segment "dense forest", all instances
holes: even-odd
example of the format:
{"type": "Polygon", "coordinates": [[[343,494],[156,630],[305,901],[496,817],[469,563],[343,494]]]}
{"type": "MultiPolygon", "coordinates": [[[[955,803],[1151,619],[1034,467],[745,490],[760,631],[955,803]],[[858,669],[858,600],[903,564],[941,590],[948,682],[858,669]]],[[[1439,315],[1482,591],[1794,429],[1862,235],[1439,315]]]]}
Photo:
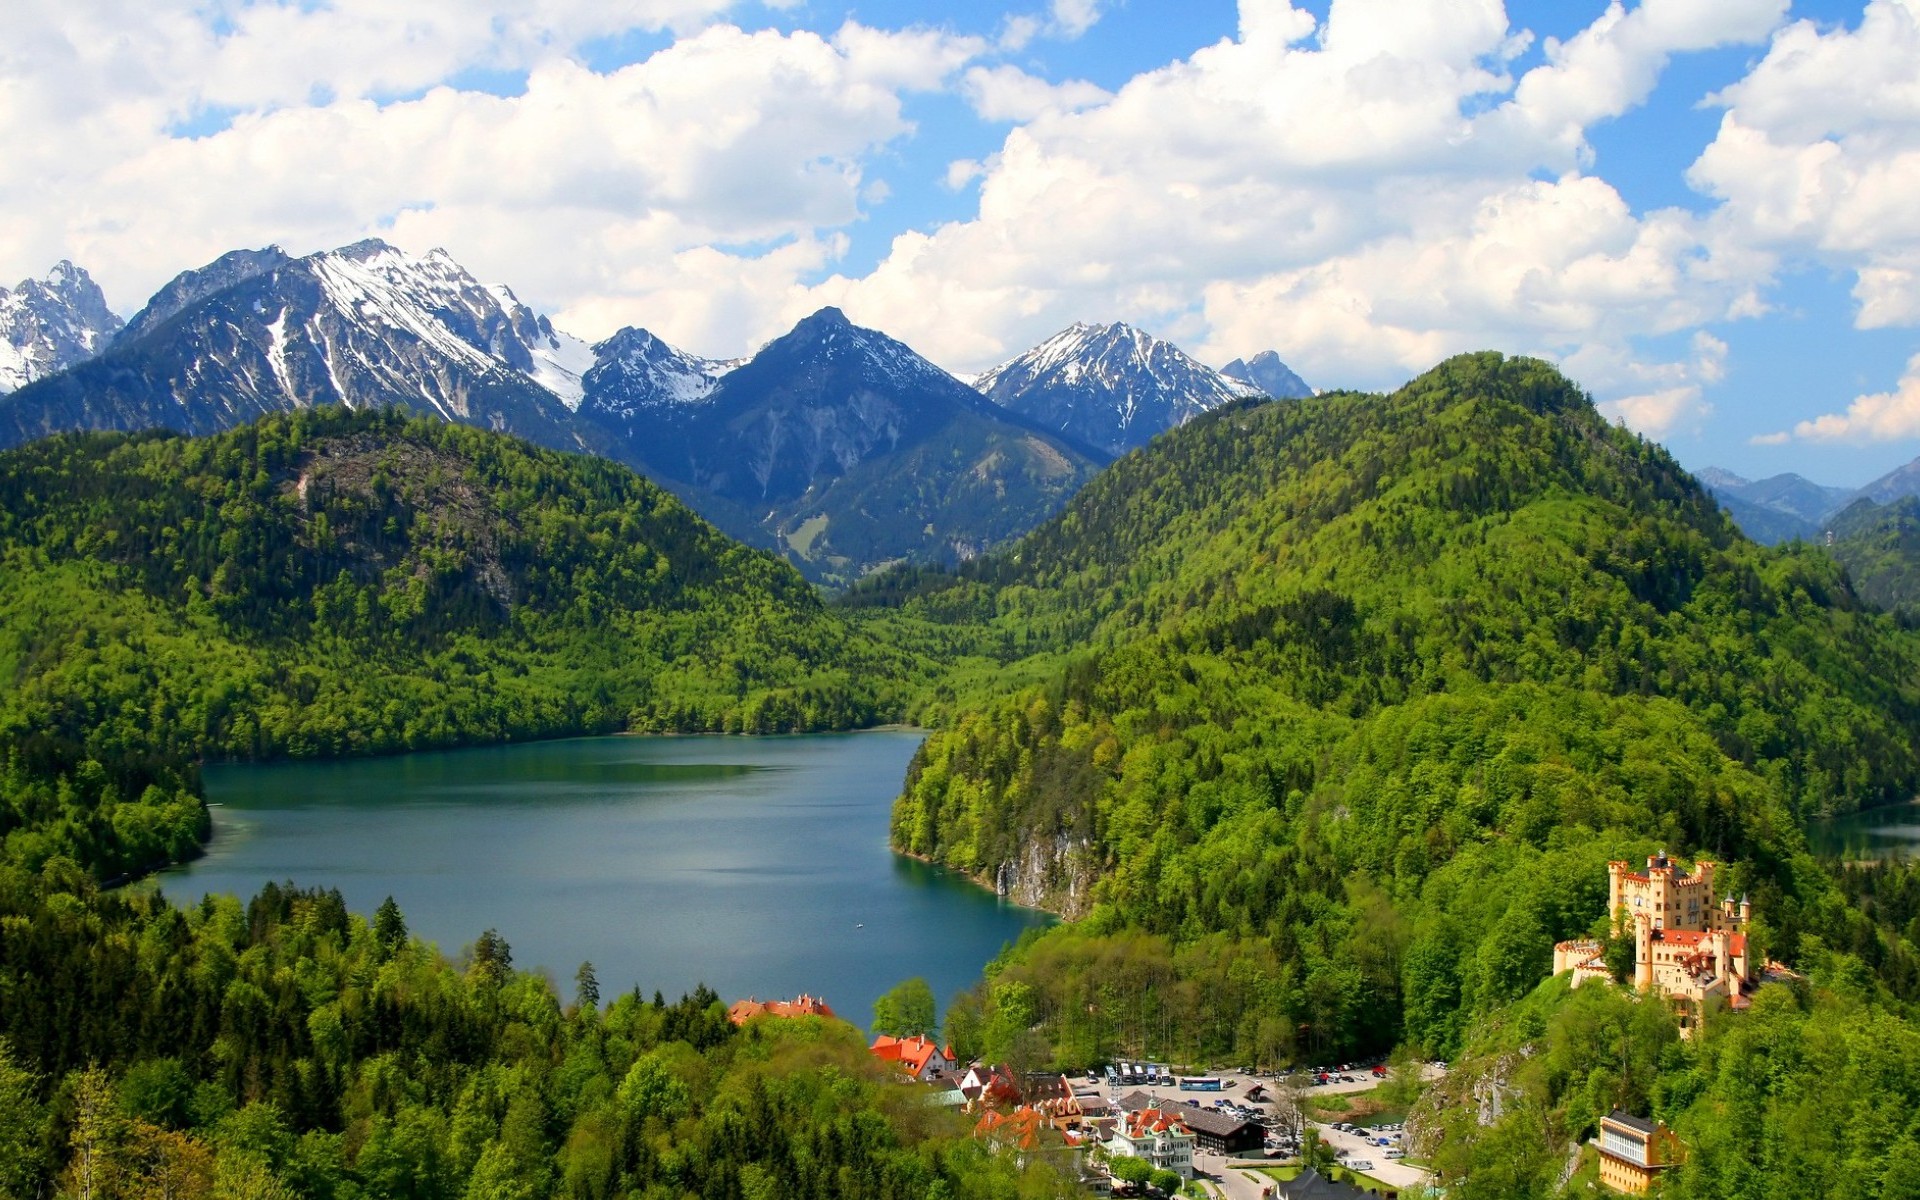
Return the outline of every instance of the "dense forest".
{"type": "Polygon", "coordinates": [[[10,684],[0,704],[0,831],[8,858],[31,867],[63,854],[107,879],[190,854],[207,829],[193,772],[203,758],[363,754],[622,729],[766,732],[868,726],[901,710],[902,655],[851,627],[784,563],[725,538],[665,492],[622,467],[447,423],[333,409],[278,416],[216,436],[63,435],[0,456],[0,673],[10,684]]]}
{"type": "Polygon", "coordinates": [[[590,963],[582,965],[567,1003],[544,978],[513,971],[509,945],[484,932],[457,966],[412,938],[391,900],[370,921],[347,913],[337,892],[270,887],[246,904],[227,896],[181,910],[153,896],[103,893],[69,861],[54,859],[38,874],[0,866],[0,1197],[74,1196],[94,1200],[213,1197],[253,1200],[520,1200],[534,1196],[837,1200],[854,1196],[908,1200],[1055,1196],[1068,1186],[1043,1163],[1024,1169],[973,1142],[966,1125],[885,1083],[854,1029],[836,1021],[758,1019],[736,1030],[717,997],[703,989],[672,1003],[630,992],[603,1003],[590,963]]]}
{"type": "MultiPolygon", "coordinates": [[[[1488,354],[1454,359],[1389,396],[1341,395],[1216,411],[1115,464],[1052,521],[1004,553],[953,572],[907,571],[860,588],[849,603],[909,623],[985,627],[1017,684],[959,689],[916,759],[893,819],[896,844],[1084,918],[1016,947],[948,1015],[987,1052],[1071,1065],[1126,1052],[1186,1061],[1319,1062],[1409,1046],[1442,1057],[1536,1050],[1559,1010],[1536,995],[1558,939],[1606,932],[1606,862],[1667,849],[1729,863],[1725,886],[1754,898],[1760,952],[1820,967],[1802,996],[1772,1001],[1781,1037],[1819,1037],[1857,1011],[1903,1028],[1920,997],[1912,920],[1880,919],[1838,879],[1806,853],[1801,821],[1911,797],[1920,789],[1920,637],[1861,601],[1837,563],[1813,547],[1759,548],[1740,536],[1704,491],[1657,447],[1606,423],[1576,388],[1543,363],[1488,354]],[[1539,1010],[1514,1042],[1514,1014],[1539,1010]]],[[[1709,1037],[1634,1077],[1543,1084],[1530,1136],[1546,1165],[1503,1188],[1482,1168],[1473,1195],[1536,1195],[1555,1190],[1569,1141],[1591,1135],[1601,1101],[1646,1107],[1658,1081],[1694,1072],[1692,1090],[1660,1093],[1664,1116],[1705,1124],[1758,1048],[1741,1050],[1737,1068],[1696,1058],[1723,1046],[1709,1037]]],[[[1498,1156],[1488,1129],[1453,1127],[1450,1153],[1498,1156]]],[[[1911,1106],[1919,1059],[1870,1094],[1911,1106]]],[[[1742,1098],[1762,1121],[1794,1121],[1765,1089],[1742,1098]]],[[[1886,1171],[1890,1144],[1876,1144],[1850,1179],[1886,1171]]],[[[1697,1194],[1764,1194],[1703,1173],[1697,1194]]],[[[1678,1041],[1672,1019],[1654,1013],[1655,1040],[1678,1041]]],[[[1585,995],[1563,1020],[1587,1020],[1585,995]]]]}

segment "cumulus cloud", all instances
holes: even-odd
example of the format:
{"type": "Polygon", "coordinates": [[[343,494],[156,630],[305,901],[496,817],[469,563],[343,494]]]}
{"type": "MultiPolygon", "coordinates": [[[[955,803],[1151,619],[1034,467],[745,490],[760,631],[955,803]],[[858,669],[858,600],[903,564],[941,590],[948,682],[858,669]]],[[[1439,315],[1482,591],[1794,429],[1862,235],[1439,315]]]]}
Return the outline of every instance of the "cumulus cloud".
{"type": "Polygon", "coordinates": [[[1598,407],[1604,415],[1650,437],[1664,436],[1683,423],[1696,423],[1711,410],[1702,405],[1700,389],[1694,385],[1623,397],[1601,403],[1598,407]]]}
{"type": "Polygon", "coordinates": [[[1052,0],[1045,12],[1013,14],[1005,20],[998,42],[1001,49],[1012,51],[1024,50],[1036,37],[1047,37],[1065,40],[1077,39],[1099,22],[1105,7],[1105,0],[1052,0]]]}
{"type": "Polygon", "coordinates": [[[1797,424],[1792,432],[1796,438],[1827,442],[1876,442],[1920,436],[1920,354],[1908,361],[1903,377],[1892,391],[1859,396],[1853,400],[1844,413],[1829,413],[1797,424]]]}
{"type": "Polygon", "coordinates": [[[1856,323],[1863,328],[1920,324],[1920,208],[1911,200],[1920,190],[1920,8],[1904,0],[1869,0],[1857,28],[1826,28],[1809,21],[1796,22],[1777,33],[1765,57],[1748,75],[1715,97],[1726,109],[1717,136],[1692,166],[1688,178],[1695,187],[1723,201],[1716,215],[1719,238],[1760,252],[1811,259],[1855,274],[1856,323]]]}

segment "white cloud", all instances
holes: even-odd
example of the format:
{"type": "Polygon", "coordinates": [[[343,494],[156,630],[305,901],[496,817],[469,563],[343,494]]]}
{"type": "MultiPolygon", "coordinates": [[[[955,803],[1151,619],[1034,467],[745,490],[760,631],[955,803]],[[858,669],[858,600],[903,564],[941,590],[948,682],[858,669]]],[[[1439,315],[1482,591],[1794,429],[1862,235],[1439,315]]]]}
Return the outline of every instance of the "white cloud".
{"type": "Polygon", "coordinates": [[[1856,397],[1844,413],[1828,413],[1796,425],[1792,434],[1799,439],[1828,442],[1837,441],[1863,443],[1920,437],[1920,355],[1916,355],[1907,362],[1906,370],[1893,391],[1856,397]]]}
{"type": "Polygon", "coordinates": [[[1685,424],[1697,424],[1712,410],[1701,402],[1701,390],[1693,385],[1624,397],[1602,403],[1598,406],[1603,415],[1649,437],[1658,438],[1685,424]]]}
{"type": "Polygon", "coordinates": [[[998,40],[999,48],[1009,51],[1021,51],[1039,36],[1071,41],[1080,37],[1100,21],[1106,6],[1105,0],[1052,0],[1045,13],[1022,13],[1009,16],[1004,22],[998,40]]]}
{"type": "Polygon", "coordinates": [[[992,121],[1026,122],[1047,114],[1076,111],[1110,100],[1112,94],[1089,82],[1077,80],[1054,84],[1011,65],[1002,64],[993,67],[975,66],[966,71],[962,81],[962,89],[974,110],[983,118],[992,121]]]}
{"type": "MultiPolygon", "coordinates": [[[[349,0],[326,10],[243,8],[224,39],[185,16],[152,13],[141,38],[101,39],[140,50],[103,51],[123,78],[83,101],[63,97],[58,56],[28,65],[14,45],[0,91],[32,103],[1,103],[0,260],[33,263],[63,254],[90,266],[119,308],[132,309],[170,275],[238,246],[279,242],[300,253],[379,233],[418,251],[441,244],[481,277],[509,282],[532,304],[564,310],[588,337],[643,319],[695,346],[735,352],[765,334],[796,274],[821,270],[840,255],[842,243],[829,234],[885,199],[888,186],[869,172],[873,157],[914,129],[902,110],[904,93],[941,86],[986,44],[934,30],[887,32],[848,23],[830,37],[708,24],[641,62],[600,74],[554,50],[610,29],[712,14],[719,0],[626,3],[472,4],[476,21],[503,30],[497,43],[463,41],[467,4],[405,6],[422,21],[429,65],[404,78],[372,61],[328,73],[324,63],[393,24],[349,0]],[[246,93],[241,78],[276,74],[258,67],[270,27],[312,43],[309,77],[330,79],[334,96],[315,104],[246,93]],[[508,97],[438,85],[398,101],[369,93],[428,81],[463,60],[525,64],[525,91],[508,97]],[[217,133],[170,137],[168,127],[213,95],[250,104],[217,133]],[[762,291],[750,319],[739,297],[749,280],[762,291]],[[163,64],[190,64],[181,80],[169,82],[163,64]],[[716,287],[721,300],[698,299],[700,287],[716,287]],[[151,60],[143,76],[126,54],[151,60]]],[[[93,17],[83,0],[73,23],[44,20],[35,29],[81,57],[93,17]]]]}
{"type": "Polygon", "coordinates": [[[1920,8],[1910,0],[1869,0],[1857,28],[1823,28],[1810,21],[1797,22],[1777,33],[1767,55],[1747,76],[1715,97],[1727,107],[1718,135],[1688,172],[1692,185],[1724,201],[1715,216],[1720,239],[1760,252],[1801,257],[1855,273],[1856,323],[1863,328],[1920,324],[1920,208],[1912,199],[1920,190],[1920,8]]]}
{"type": "MultiPolygon", "coordinates": [[[[1739,0],[1708,7],[1669,0],[1610,10],[1517,80],[1510,69],[1529,36],[1510,27],[1499,0],[1454,0],[1411,6],[1388,0],[1334,0],[1324,27],[1284,0],[1241,0],[1238,36],[1132,80],[1107,99],[1074,110],[1036,105],[991,158],[950,167],[949,185],[979,182],[979,211],[970,219],[897,238],[891,255],[865,278],[834,278],[814,291],[862,319],[879,322],[949,366],[970,371],[1007,357],[1075,319],[1119,317],[1185,335],[1212,362],[1273,347],[1316,383],[1386,386],[1454,351],[1493,347],[1547,355],[1591,370],[1581,381],[1643,415],[1678,423],[1704,412],[1703,389],[1720,379],[1725,352],[1643,362],[1635,343],[1752,311],[1772,257],[1713,239],[1714,229],[1681,210],[1637,214],[1608,182],[1587,173],[1586,129],[1644,102],[1672,54],[1763,37],[1778,21],[1784,0],[1739,0]]],[[[966,82],[1026,86],[1022,77],[976,66],[966,82]]]]}

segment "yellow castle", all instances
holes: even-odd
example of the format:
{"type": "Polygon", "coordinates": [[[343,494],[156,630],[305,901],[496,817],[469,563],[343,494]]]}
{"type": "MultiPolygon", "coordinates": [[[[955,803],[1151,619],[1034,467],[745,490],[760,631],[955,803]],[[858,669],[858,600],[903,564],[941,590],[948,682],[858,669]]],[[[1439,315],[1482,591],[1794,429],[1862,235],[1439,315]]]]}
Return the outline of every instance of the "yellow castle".
{"type": "MultiPolygon", "coordinates": [[[[1635,941],[1634,987],[1644,993],[1659,993],[1675,1007],[1684,1037],[1698,1025],[1708,998],[1720,997],[1733,1008],[1744,1008],[1759,975],[1749,958],[1746,932],[1752,909],[1747,899],[1715,898],[1716,863],[1702,859],[1689,874],[1664,852],[1648,857],[1645,871],[1636,871],[1625,861],[1609,862],[1609,910],[1617,937],[1631,931],[1635,941]]],[[[1555,947],[1554,972],[1573,971],[1573,986],[1609,976],[1598,941],[1582,939],[1560,943],[1555,947]]]]}

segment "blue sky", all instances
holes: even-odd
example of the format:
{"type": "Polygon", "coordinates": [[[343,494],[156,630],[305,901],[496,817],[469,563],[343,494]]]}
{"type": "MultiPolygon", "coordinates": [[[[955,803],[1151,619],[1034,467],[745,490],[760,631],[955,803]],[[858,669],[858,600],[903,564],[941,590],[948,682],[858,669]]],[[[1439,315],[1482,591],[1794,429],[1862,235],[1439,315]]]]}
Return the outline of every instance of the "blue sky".
{"type": "Polygon", "coordinates": [[[1004,7],[923,0],[774,4],[728,0],[163,0],[134,10],[116,0],[28,0],[1,52],[1,279],[39,275],[62,256],[89,267],[125,313],[173,274],[236,247],[278,243],[300,254],[379,234],[416,253],[437,246],[588,338],[638,324],[698,353],[738,355],[829,302],[961,373],[992,366],[1075,320],[1130,320],[1214,363],[1272,348],[1318,386],[1392,387],[1449,353],[1485,347],[1554,358],[1616,418],[1669,445],[1685,464],[1858,484],[1920,455],[1920,450],[1920,0],[1649,0],[1613,8],[1593,0],[1027,0],[1004,7]]]}

